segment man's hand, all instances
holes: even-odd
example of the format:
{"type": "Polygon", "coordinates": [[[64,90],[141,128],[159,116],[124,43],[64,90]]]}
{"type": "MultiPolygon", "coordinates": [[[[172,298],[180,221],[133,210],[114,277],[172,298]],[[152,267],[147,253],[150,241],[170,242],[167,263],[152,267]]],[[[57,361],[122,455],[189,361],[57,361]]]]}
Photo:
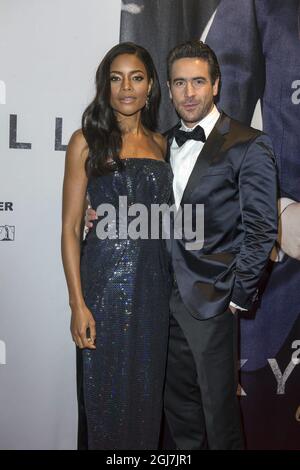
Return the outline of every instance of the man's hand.
{"type": "Polygon", "coordinates": [[[232,306],[233,305],[229,305],[229,308],[232,313],[232,314],[236,314],[237,310],[237,308],[232,306]]]}
{"type": "Polygon", "coordinates": [[[99,219],[98,218],[96,211],[94,210],[90,207],[88,207],[85,214],[85,225],[87,229],[94,227],[92,221],[99,219]]]}
{"type": "Polygon", "coordinates": [[[300,405],[299,405],[296,411],[295,416],[295,417],[298,422],[300,422],[300,405]]]}

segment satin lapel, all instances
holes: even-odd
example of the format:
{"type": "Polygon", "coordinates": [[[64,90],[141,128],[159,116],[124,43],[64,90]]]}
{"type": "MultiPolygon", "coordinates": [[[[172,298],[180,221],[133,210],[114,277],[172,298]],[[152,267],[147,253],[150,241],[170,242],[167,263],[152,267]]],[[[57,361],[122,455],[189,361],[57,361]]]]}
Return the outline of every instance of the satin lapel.
{"type": "MultiPolygon", "coordinates": [[[[164,134],[167,139],[167,147],[166,156],[165,160],[170,164],[170,150],[172,143],[174,135],[174,132],[176,128],[181,126],[181,122],[179,121],[176,125],[164,134]]],[[[175,204],[175,200],[173,191],[173,189],[171,193],[170,204],[173,205],[175,204]]]]}
{"type": "MultiPolygon", "coordinates": [[[[165,160],[170,164],[170,148],[172,143],[173,137],[172,137],[168,139],[167,146],[166,156],[165,160]]],[[[175,204],[175,200],[173,190],[172,188],[170,199],[170,203],[171,205],[175,204]]],[[[173,170],[172,173],[173,175],[173,170]]]]}
{"type": "Polygon", "coordinates": [[[167,147],[166,156],[165,160],[169,163],[170,163],[170,148],[173,140],[174,134],[175,129],[180,127],[181,126],[181,122],[179,121],[175,126],[164,133],[165,138],[166,136],[167,142],[167,147]]]}
{"type": "Polygon", "coordinates": [[[225,134],[228,133],[230,125],[230,119],[225,113],[221,113],[221,115],[212,131],[211,132],[198,157],[185,189],[181,201],[181,205],[188,202],[191,194],[194,188],[198,186],[200,178],[203,175],[210,165],[213,159],[218,153],[222,146],[225,140],[225,134]]]}
{"type": "Polygon", "coordinates": [[[167,147],[165,160],[170,164],[170,150],[172,139],[168,139],[167,142],[167,147]]]}

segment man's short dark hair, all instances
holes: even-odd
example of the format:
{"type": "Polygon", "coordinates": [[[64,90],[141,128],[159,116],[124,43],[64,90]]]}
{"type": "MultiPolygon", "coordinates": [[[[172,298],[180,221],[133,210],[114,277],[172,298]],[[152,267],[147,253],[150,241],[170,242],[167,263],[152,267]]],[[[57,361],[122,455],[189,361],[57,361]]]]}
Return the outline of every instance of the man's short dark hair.
{"type": "Polygon", "coordinates": [[[221,74],[217,58],[213,50],[206,44],[199,40],[192,40],[178,45],[171,50],[168,55],[167,60],[167,72],[168,80],[170,81],[171,74],[171,70],[173,63],[177,60],[185,58],[199,58],[207,62],[208,62],[211,81],[213,85],[217,79],[217,78],[221,79],[221,74]]]}

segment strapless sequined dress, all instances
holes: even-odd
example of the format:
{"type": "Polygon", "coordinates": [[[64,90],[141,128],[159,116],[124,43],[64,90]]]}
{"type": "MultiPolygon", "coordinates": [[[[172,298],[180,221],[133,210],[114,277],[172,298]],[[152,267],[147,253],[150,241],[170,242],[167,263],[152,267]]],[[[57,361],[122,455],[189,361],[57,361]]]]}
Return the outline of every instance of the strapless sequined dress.
{"type": "MultiPolygon", "coordinates": [[[[96,226],[99,219],[89,233],[83,245],[81,260],[81,279],[85,302],[96,320],[96,350],[77,350],[77,370],[79,413],[79,448],[98,449],[157,449],[163,404],[163,393],[168,337],[170,279],[165,239],[133,239],[129,237],[125,239],[98,239],[96,226]]],[[[143,204],[149,211],[152,204],[168,203],[172,189],[172,174],[168,163],[148,158],[124,158],[124,169],[99,177],[89,178],[88,192],[92,207],[96,208],[101,204],[108,204],[114,207],[118,213],[120,196],[127,197],[128,208],[136,203],[143,204]]]]}

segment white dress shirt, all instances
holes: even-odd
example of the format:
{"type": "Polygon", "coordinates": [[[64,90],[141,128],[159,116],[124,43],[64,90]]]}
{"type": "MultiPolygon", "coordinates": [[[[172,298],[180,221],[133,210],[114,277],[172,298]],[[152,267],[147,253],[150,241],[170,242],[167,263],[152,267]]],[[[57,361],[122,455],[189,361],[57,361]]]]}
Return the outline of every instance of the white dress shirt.
{"type": "MultiPolygon", "coordinates": [[[[170,163],[174,174],[173,185],[173,189],[176,208],[178,209],[186,186],[197,159],[204,145],[203,141],[188,140],[179,148],[174,137],[170,150],[170,163]]],[[[199,124],[203,129],[207,140],[220,115],[219,111],[214,104],[213,110],[192,128],[187,128],[182,121],[181,129],[187,132],[191,132],[199,124]]]]}
{"type": "MultiPolygon", "coordinates": [[[[203,141],[188,140],[179,148],[174,137],[170,150],[170,162],[174,176],[173,183],[173,189],[176,208],[178,210],[185,189],[189,179],[198,157],[204,145],[203,141]]],[[[199,124],[203,129],[207,140],[217,121],[219,119],[220,113],[214,104],[214,106],[210,113],[201,120],[192,128],[187,128],[182,121],[181,129],[187,132],[191,132],[199,124]]],[[[240,307],[232,302],[230,302],[230,306],[234,307],[240,310],[247,310],[241,307],[240,307]]]]}

